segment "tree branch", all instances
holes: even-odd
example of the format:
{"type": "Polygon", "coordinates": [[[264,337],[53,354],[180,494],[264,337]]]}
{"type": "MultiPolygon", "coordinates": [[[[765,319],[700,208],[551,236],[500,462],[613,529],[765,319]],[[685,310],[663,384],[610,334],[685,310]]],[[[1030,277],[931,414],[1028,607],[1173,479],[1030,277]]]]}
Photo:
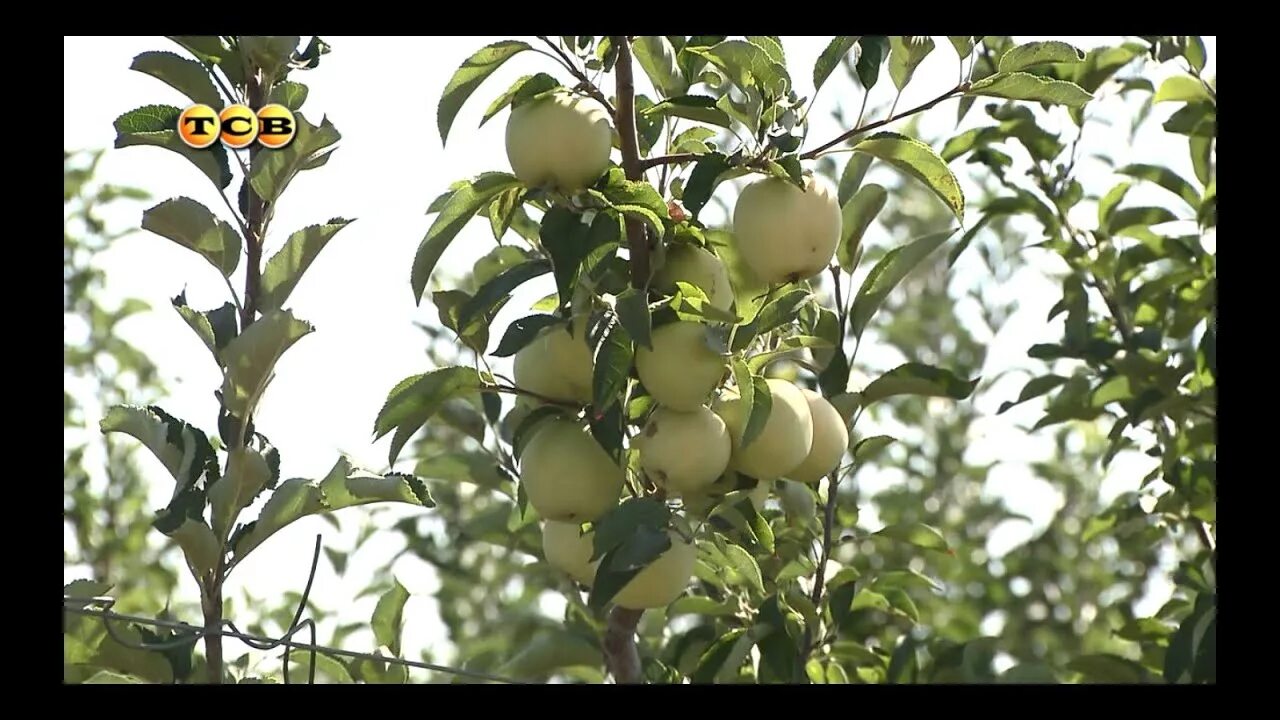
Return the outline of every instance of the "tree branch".
{"type": "MultiPolygon", "coordinates": [[[[265,203],[255,190],[249,181],[254,162],[261,149],[260,145],[255,144],[250,151],[249,173],[246,173],[243,181],[247,208],[245,213],[248,233],[245,238],[246,246],[246,273],[243,306],[241,310],[241,330],[249,326],[256,318],[261,281],[261,263],[265,226],[265,203]]],[[[264,85],[260,71],[255,70],[246,81],[246,99],[250,108],[259,108],[264,104],[269,88],[264,85]]]]}
{"type": "MultiPolygon", "coordinates": [[[[884,119],[858,126],[845,132],[834,139],[800,155],[800,160],[814,160],[825,151],[855,137],[927,110],[946,100],[959,95],[968,90],[970,84],[966,82],[960,84],[941,95],[923,104],[884,119]]],[[[688,162],[695,160],[701,155],[694,153],[677,153],[640,160],[641,172],[658,166],[688,162]]]]}
{"type": "Polygon", "coordinates": [[[805,152],[799,157],[803,160],[810,160],[816,158],[824,151],[857,136],[927,110],[942,102],[968,90],[969,83],[962,83],[943,94],[923,104],[884,119],[851,129],[834,139],[812,150],[805,152]]]}
{"type": "MultiPolygon", "coordinates": [[[[634,103],[634,83],[631,52],[629,43],[625,36],[610,36],[611,42],[618,47],[618,58],[615,66],[617,110],[614,115],[621,145],[622,163],[627,179],[633,181],[642,180],[645,169],[642,164],[638,145],[634,103]]],[[[642,290],[648,287],[650,269],[648,240],[643,223],[637,219],[627,218],[626,225],[630,255],[633,288],[642,290]]]]}
{"type": "MultiPolygon", "coordinates": [[[[828,477],[828,494],[823,525],[823,543],[821,557],[816,574],[813,589],[810,598],[815,608],[820,608],[822,596],[825,584],[825,574],[827,565],[830,559],[835,519],[835,512],[838,494],[839,472],[832,472],[828,477]]],[[[802,663],[807,660],[814,647],[813,639],[817,628],[807,628],[805,633],[806,637],[803,653],[801,659],[802,663]]]]}
{"type": "Polygon", "coordinates": [[[643,610],[633,610],[615,606],[610,613],[603,643],[607,668],[617,684],[642,684],[642,680],[639,655],[635,642],[636,629],[643,614],[643,610]]]}
{"type": "MultiPolygon", "coordinates": [[[[566,53],[546,36],[537,36],[547,44],[557,55],[571,74],[580,81],[585,91],[604,106],[611,115],[617,115],[617,111],[607,98],[584,73],[576,65],[566,53]]],[[[622,60],[620,54],[618,62],[622,60]]]]}

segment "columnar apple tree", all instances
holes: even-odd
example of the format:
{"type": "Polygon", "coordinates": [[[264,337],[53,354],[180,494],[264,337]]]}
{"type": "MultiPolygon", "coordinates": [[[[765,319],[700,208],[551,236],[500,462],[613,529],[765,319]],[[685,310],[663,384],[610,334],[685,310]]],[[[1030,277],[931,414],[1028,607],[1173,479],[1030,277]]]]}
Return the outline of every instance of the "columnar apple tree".
{"type": "MultiPolygon", "coordinates": [[[[545,560],[574,581],[590,612],[609,614],[601,639],[606,667],[617,682],[736,678],[745,658],[758,648],[757,680],[790,682],[844,671],[826,661],[840,626],[857,604],[858,575],[831,562],[832,545],[849,521],[835,511],[841,477],[890,439],[858,437],[856,424],[864,407],[903,393],[964,400],[978,383],[943,369],[909,362],[851,392],[849,374],[864,330],[889,293],[923,259],[953,239],[964,217],[964,196],[947,163],[927,144],[882,128],[952,99],[982,96],[1081,107],[1092,96],[1073,81],[1027,72],[1046,65],[1079,63],[1084,54],[1062,43],[1033,43],[1007,50],[995,71],[974,82],[963,79],[982,38],[953,37],[963,80],[922,105],[858,124],[833,138],[808,137],[813,98],[799,97],[780,40],[771,36],[566,36],[494,43],[471,55],[442,91],[437,114],[441,139],[448,139],[460,109],[491,73],[520,53],[541,53],[552,71],[523,76],[488,105],[482,123],[509,108],[505,139],[509,166],[459,181],[430,205],[437,214],[413,261],[410,282],[419,303],[451,241],[478,215],[486,216],[498,244],[474,293],[451,288],[430,293],[441,320],[475,356],[472,365],[438,368],[405,379],[391,391],[375,423],[378,437],[391,435],[390,462],[448,401],[472,399],[495,430],[488,448],[502,472],[517,479],[518,525],[539,522],[545,560]],[[885,200],[859,191],[869,164],[878,160],[925,184],[957,219],[957,227],[890,250],[854,288],[863,231],[885,200]],[[723,633],[706,639],[692,661],[671,666],[637,653],[634,632],[646,610],[661,615],[678,602],[684,611],[724,617],[723,633]],[[548,274],[556,290],[503,329],[490,326],[520,285],[548,274]],[[727,227],[712,228],[699,219],[714,193],[731,181],[741,184],[727,227]],[[822,506],[808,522],[775,527],[762,514],[774,495],[791,511],[822,506]],[[812,171],[823,155],[852,151],[837,185],[812,171]],[[656,97],[636,93],[636,72],[647,75],[656,97]]],[[[849,63],[869,90],[886,67],[899,95],[935,44],[927,37],[840,36],[832,39],[811,70],[815,94],[840,64],[849,63]]],[[[912,543],[926,552],[948,550],[936,529],[902,524],[877,533],[883,541],[912,543]]],[[[890,676],[915,672],[912,639],[904,635],[889,667],[890,676]]],[[[895,598],[888,580],[879,599],[895,598]]]]}

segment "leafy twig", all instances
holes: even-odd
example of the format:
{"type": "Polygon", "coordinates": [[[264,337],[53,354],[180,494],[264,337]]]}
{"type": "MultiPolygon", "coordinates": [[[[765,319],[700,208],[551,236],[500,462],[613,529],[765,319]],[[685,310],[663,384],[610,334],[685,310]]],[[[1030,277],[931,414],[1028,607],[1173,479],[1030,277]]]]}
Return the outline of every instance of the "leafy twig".
{"type": "MultiPolygon", "coordinates": [[[[617,111],[608,99],[590,79],[586,74],[579,69],[562,49],[545,36],[536,36],[541,40],[546,43],[559,58],[569,72],[584,85],[584,90],[605,107],[611,115],[617,115],[617,111]]],[[[618,60],[621,62],[621,55],[618,60]]]]}

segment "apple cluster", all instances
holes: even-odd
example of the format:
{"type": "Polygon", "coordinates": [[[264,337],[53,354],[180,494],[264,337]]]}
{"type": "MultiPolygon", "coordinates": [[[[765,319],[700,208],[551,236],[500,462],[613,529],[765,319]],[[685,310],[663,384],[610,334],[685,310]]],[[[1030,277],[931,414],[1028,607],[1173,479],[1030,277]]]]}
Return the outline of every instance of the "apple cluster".
{"type": "MultiPolygon", "coordinates": [[[[653,328],[650,347],[636,347],[634,372],[654,403],[641,432],[630,440],[644,475],[669,498],[681,498],[686,508],[708,505],[708,499],[733,489],[742,474],[759,481],[750,497],[759,510],[776,479],[813,484],[837,468],[849,443],[848,429],[840,412],[818,393],[783,379],[766,379],[773,400],[762,428],[746,445],[742,441],[747,419],[739,392],[728,386],[731,359],[708,344],[705,324],[678,319],[653,328]]],[[[521,456],[521,480],[528,501],[543,520],[543,545],[547,561],[583,585],[591,586],[600,560],[593,561],[593,535],[580,529],[620,504],[627,471],[597,443],[586,426],[566,417],[552,417],[535,426],[521,456]]],[[[769,286],[806,280],[829,266],[841,235],[842,216],[834,191],[821,179],[807,174],[803,188],[774,176],[754,181],[740,193],[731,219],[734,249],[755,276],[769,286]]],[[[576,193],[597,180],[608,167],[612,133],[608,113],[594,101],[561,90],[515,108],[507,125],[506,148],[513,172],[525,185],[576,193]]],[[[548,327],[514,356],[514,380],[526,405],[536,398],[582,405],[592,402],[593,358],[587,339],[587,317],[580,314],[570,323],[548,327]]],[[[715,307],[732,313],[736,301],[729,271],[713,250],[692,244],[669,244],[650,285],[654,290],[672,294],[680,282],[699,287],[715,307]]],[[[613,603],[631,609],[664,607],[680,596],[693,574],[697,552],[692,540],[671,529],[671,547],[618,592],[613,603]]]]}

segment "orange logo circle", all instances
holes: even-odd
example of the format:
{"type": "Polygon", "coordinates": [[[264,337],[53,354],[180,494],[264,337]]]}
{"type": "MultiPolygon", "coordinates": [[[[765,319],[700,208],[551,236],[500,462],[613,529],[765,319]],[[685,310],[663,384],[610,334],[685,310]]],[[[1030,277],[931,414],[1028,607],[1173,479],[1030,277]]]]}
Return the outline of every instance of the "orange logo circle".
{"type": "Polygon", "coordinates": [[[288,108],[280,104],[270,104],[261,108],[258,112],[259,130],[258,141],[264,146],[271,149],[279,149],[289,144],[297,133],[297,123],[293,114],[288,108]]]}
{"type": "Polygon", "coordinates": [[[178,131],[181,138],[188,146],[198,149],[208,148],[218,140],[221,128],[221,124],[218,113],[210,106],[202,104],[195,104],[182,111],[178,119],[178,131]]]}
{"type": "Polygon", "coordinates": [[[224,145],[233,149],[242,149],[249,146],[257,136],[259,128],[258,118],[250,108],[241,104],[227,106],[220,114],[221,130],[220,138],[224,145]]]}

